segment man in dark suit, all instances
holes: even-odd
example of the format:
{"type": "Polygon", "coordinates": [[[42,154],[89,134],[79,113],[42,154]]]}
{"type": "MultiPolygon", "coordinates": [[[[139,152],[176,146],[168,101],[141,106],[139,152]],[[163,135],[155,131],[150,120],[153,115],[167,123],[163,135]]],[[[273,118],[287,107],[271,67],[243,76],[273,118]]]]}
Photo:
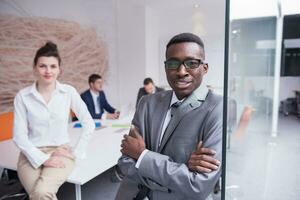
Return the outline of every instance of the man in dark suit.
{"type": "Polygon", "coordinates": [[[136,103],[136,109],[138,104],[138,103],[142,96],[150,94],[153,94],[159,92],[164,91],[164,89],[159,87],[155,86],[153,80],[149,77],[147,78],[145,78],[143,82],[144,87],[142,87],[139,89],[136,103]]]}
{"type": "Polygon", "coordinates": [[[212,92],[202,82],[203,76],[208,72],[208,65],[205,61],[204,44],[198,36],[190,33],[183,33],[173,37],[166,46],[166,53],[165,70],[168,82],[172,90],[162,92],[142,97],[139,103],[132,122],[133,125],[129,134],[124,135],[121,146],[122,157],[118,160],[118,164],[125,177],[121,185],[116,198],[117,200],[128,199],[142,200],[147,197],[151,200],[204,200],[210,198],[215,185],[219,178],[221,173],[220,163],[222,154],[222,97],[212,92]]]}
{"type": "Polygon", "coordinates": [[[81,97],[86,104],[89,111],[93,119],[101,119],[104,112],[104,111],[108,111],[106,118],[111,119],[118,119],[120,114],[120,112],[118,111],[109,104],[107,100],[104,92],[102,89],[102,78],[99,74],[93,74],[89,76],[89,83],[90,89],[87,90],[81,94],[81,97]]]}

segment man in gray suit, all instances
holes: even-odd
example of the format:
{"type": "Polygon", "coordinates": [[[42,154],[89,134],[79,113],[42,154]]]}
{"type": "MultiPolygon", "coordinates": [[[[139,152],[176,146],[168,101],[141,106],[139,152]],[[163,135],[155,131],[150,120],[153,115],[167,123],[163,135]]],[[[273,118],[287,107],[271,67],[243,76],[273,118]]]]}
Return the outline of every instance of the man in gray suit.
{"type": "Polygon", "coordinates": [[[215,94],[202,84],[203,76],[208,72],[208,65],[205,61],[204,44],[199,37],[190,33],[183,33],[173,37],[167,45],[166,52],[165,70],[168,82],[172,90],[142,97],[139,103],[132,123],[133,125],[129,135],[125,135],[121,145],[122,156],[119,160],[118,164],[125,177],[120,187],[116,199],[131,199],[142,200],[148,198],[154,200],[186,200],[191,199],[204,200],[208,198],[220,176],[221,170],[220,165],[222,150],[222,97],[215,94]]]}

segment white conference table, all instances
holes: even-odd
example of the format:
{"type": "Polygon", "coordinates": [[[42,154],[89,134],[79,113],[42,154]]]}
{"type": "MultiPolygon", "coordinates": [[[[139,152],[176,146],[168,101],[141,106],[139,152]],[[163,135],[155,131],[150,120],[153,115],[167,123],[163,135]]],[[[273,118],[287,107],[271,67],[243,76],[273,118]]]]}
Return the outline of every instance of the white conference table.
{"type": "MultiPolygon", "coordinates": [[[[104,127],[94,131],[89,144],[87,151],[87,157],[84,159],[76,161],[76,165],[71,175],[67,180],[67,182],[75,184],[76,200],[81,200],[81,186],[107,170],[113,166],[117,164],[117,159],[121,156],[120,149],[120,145],[124,134],[128,133],[131,117],[126,117],[119,120],[105,120],[100,122],[104,127]]],[[[19,153],[19,149],[15,145],[12,139],[0,142],[0,168],[5,168],[13,170],[16,170],[17,166],[17,161],[19,153]]],[[[69,127],[70,141],[71,139],[71,147],[75,144],[80,135],[81,128],[73,128],[74,123],[71,123],[69,127]]]]}

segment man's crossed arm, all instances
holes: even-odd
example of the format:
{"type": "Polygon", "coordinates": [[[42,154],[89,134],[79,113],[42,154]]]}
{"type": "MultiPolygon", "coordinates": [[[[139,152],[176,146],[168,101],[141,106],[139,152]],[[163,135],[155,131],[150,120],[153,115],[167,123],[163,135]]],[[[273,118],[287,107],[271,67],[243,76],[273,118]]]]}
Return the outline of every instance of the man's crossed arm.
{"type": "MultiPolygon", "coordinates": [[[[186,164],[188,167],[190,171],[192,171],[200,173],[209,173],[213,171],[218,169],[220,165],[220,161],[219,161],[213,157],[216,153],[214,150],[208,148],[204,148],[203,146],[203,142],[201,140],[197,146],[197,149],[191,154],[187,163],[186,164]]],[[[139,160],[138,159],[144,150],[146,150],[146,146],[144,140],[139,133],[135,126],[132,125],[129,134],[125,134],[121,144],[121,150],[122,154],[127,156],[135,160],[139,160]]]]}

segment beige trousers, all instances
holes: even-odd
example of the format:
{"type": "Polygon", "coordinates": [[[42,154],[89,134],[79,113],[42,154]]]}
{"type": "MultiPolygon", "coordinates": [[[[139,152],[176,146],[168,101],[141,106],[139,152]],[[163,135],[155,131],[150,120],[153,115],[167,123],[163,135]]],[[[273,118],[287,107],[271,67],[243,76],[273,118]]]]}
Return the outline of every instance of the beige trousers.
{"type": "MultiPolygon", "coordinates": [[[[64,164],[65,164],[65,168],[60,168],[46,167],[42,166],[37,169],[33,168],[32,166],[23,153],[20,153],[18,162],[17,166],[17,170],[19,178],[27,193],[29,194],[30,200],[57,200],[56,194],[60,186],[64,183],[71,173],[75,165],[75,161],[71,159],[64,157],[60,157],[64,164]]],[[[56,147],[43,147],[39,149],[45,153],[50,154],[55,151],[56,147]]]]}

